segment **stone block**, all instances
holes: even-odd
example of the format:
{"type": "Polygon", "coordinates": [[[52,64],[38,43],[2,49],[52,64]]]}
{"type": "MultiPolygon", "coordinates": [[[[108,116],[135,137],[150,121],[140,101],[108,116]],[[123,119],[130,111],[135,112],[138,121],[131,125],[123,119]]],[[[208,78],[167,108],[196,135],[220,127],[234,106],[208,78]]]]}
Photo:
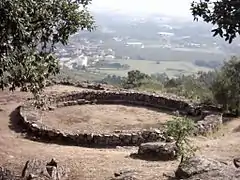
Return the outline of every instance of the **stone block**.
{"type": "Polygon", "coordinates": [[[171,160],[175,160],[177,157],[177,148],[175,143],[154,142],[148,142],[150,143],[144,143],[139,146],[138,152],[138,156],[143,158],[146,159],[165,160],[163,161],[171,160]]]}

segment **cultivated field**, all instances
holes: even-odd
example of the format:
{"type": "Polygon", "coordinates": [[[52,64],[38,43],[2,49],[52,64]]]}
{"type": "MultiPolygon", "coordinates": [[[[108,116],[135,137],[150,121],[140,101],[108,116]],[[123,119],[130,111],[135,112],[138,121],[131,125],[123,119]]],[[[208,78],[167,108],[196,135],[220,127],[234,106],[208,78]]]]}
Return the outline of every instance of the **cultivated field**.
{"type": "Polygon", "coordinates": [[[185,75],[200,71],[207,71],[211,70],[209,68],[199,67],[188,61],[158,61],[161,63],[157,64],[156,61],[146,60],[131,60],[133,59],[125,60],[119,59],[112,61],[114,62],[124,64],[128,64],[131,68],[127,70],[107,69],[102,69],[98,70],[102,73],[113,74],[120,76],[126,76],[128,71],[135,70],[139,70],[142,72],[149,74],[159,73],[163,73],[165,72],[169,77],[181,74],[185,74],[185,75]]]}

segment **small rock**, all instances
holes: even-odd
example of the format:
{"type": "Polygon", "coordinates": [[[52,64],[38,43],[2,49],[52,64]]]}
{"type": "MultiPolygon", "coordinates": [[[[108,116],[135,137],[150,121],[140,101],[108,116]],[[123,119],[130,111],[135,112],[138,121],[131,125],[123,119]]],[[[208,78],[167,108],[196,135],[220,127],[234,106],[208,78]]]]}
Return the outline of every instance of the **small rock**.
{"type": "Polygon", "coordinates": [[[126,171],[122,171],[114,173],[114,177],[110,179],[113,180],[138,180],[137,176],[137,172],[136,171],[128,170],[126,171]]]}
{"type": "Polygon", "coordinates": [[[49,106],[48,109],[50,111],[54,111],[55,109],[55,107],[51,106],[49,106]]]}
{"type": "Polygon", "coordinates": [[[240,166],[240,158],[235,158],[234,157],[233,162],[236,168],[239,168],[240,166]]]}
{"type": "Polygon", "coordinates": [[[166,141],[167,142],[174,142],[175,141],[173,137],[169,136],[167,136],[166,141]]]}
{"type": "Polygon", "coordinates": [[[114,130],[114,133],[121,133],[123,131],[119,130],[114,130]]]}
{"type": "Polygon", "coordinates": [[[154,132],[158,134],[162,134],[162,132],[158,129],[154,129],[154,132]]]}

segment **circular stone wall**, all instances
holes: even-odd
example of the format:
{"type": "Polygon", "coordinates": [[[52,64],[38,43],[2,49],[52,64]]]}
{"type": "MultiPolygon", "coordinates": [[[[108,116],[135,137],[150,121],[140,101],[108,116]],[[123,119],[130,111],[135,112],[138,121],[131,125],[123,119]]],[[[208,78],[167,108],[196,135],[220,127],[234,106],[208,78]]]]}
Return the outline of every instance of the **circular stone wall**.
{"type": "MultiPolygon", "coordinates": [[[[34,108],[26,104],[18,108],[19,113],[22,118],[22,123],[26,128],[29,135],[34,136],[42,140],[48,140],[55,142],[73,145],[100,146],[134,146],[145,142],[164,141],[166,140],[163,132],[159,129],[137,130],[130,130],[114,132],[95,132],[90,130],[86,133],[84,130],[76,132],[68,131],[65,129],[58,129],[58,127],[52,127],[49,125],[45,124],[46,119],[38,114],[34,108]]],[[[56,110],[54,107],[62,109],[66,106],[83,106],[87,104],[122,104],[135,105],[168,110],[177,110],[182,112],[185,114],[198,115],[200,110],[199,107],[195,107],[185,101],[165,97],[153,94],[146,94],[134,92],[116,91],[85,91],[81,92],[66,93],[59,95],[52,95],[49,99],[49,110],[56,110]]],[[[205,134],[205,132],[211,131],[218,128],[222,121],[221,117],[217,116],[214,116],[208,119],[205,119],[197,124],[196,133],[205,134]]],[[[62,110],[62,114],[68,115],[68,112],[62,110]]],[[[51,122],[51,118],[45,117],[50,122],[51,122]]],[[[86,114],[82,113],[82,117],[86,114]]]]}

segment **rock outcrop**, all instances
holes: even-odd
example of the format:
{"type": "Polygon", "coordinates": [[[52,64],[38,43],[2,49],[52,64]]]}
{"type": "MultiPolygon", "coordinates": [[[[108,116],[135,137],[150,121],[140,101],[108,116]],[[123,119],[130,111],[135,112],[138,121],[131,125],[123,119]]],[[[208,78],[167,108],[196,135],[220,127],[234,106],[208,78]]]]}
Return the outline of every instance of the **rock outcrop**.
{"type": "Polygon", "coordinates": [[[69,169],[60,165],[53,159],[49,162],[47,162],[40,160],[35,159],[27,161],[22,171],[22,174],[18,176],[14,175],[11,171],[4,168],[0,167],[0,180],[66,180],[70,179],[68,177],[69,169]]]}
{"type": "Polygon", "coordinates": [[[216,160],[205,158],[200,156],[196,156],[191,158],[187,161],[180,164],[175,174],[177,179],[199,180],[206,180],[204,179],[213,180],[235,180],[240,179],[240,170],[237,169],[231,165],[225,164],[227,163],[220,162],[216,160]]]}
{"type": "Polygon", "coordinates": [[[69,170],[61,166],[53,159],[49,162],[47,163],[43,161],[34,159],[35,160],[30,160],[26,162],[25,166],[22,172],[22,177],[28,180],[35,180],[36,178],[40,180],[42,179],[45,180],[67,180],[68,178],[68,174],[69,170]]]}

